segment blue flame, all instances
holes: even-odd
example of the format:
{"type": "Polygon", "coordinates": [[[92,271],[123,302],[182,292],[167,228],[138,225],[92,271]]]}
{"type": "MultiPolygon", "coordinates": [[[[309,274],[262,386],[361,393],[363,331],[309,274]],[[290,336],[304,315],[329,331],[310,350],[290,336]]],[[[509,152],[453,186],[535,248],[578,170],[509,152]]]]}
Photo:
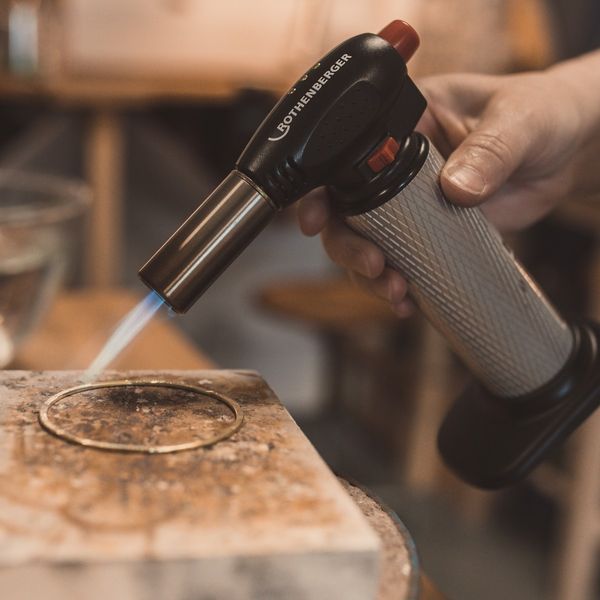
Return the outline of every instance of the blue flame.
{"type": "Polygon", "coordinates": [[[84,374],[83,379],[86,382],[90,382],[96,379],[101,372],[120,354],[143,329],[165,302],[156,292],[152,291],[120,321],[113,333],[92,363],[84,374]]]}

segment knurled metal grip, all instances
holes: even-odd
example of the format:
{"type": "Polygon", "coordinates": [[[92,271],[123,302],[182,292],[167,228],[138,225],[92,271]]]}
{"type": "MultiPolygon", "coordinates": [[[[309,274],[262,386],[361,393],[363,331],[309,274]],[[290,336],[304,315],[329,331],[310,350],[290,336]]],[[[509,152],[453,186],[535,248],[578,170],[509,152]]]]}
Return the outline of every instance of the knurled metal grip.
{"type": "Polygon", "coordinates": [[[379,246],[384,252],[388,264],[407,278],[411,295],[431,322],[444,336],[477,378],[495,395],[508,398],[521,396],[538,389],[554,377],[565,364],[571,353],[573,345],[573,333],[503,242],[499,234],[486,220],[479,209],[458,207],[445,199],[439,185],[439,177],[444,160],[430,142],[429,154],[422,168],[404,189],[384,204],[363,214],[347,217],[350,227],[379,246]]]}

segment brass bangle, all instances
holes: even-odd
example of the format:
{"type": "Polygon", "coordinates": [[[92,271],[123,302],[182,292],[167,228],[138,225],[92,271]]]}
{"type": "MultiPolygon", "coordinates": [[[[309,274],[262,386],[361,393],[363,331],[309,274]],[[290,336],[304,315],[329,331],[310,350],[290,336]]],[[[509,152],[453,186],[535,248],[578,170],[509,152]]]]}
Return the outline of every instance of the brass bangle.
{"type": "Polygon", "coordinates": [[[109,451],[134,453],[161,454],[173,453],[210,446],[229,437],[239,429],[243,422],[243,413],[240,405],[232,399],[217,392],[188,384],[174,381],[162,380],[116,380],[81,385],[64,390],[52,396],[44,402],[39,412],[39,421],[42,427],[50,433],[61,439],[86,447],[109,451]],[[139,386],[173,388],[207,396],[224,404],[230,409],[235,421],[211,438],[175,444],[151,446],[100,441],[77,436],[67,431],[53,422],[49,416],[50,407],[70,396],[80,393],[96,389],[122,387],[141,387],[139,386]]]}

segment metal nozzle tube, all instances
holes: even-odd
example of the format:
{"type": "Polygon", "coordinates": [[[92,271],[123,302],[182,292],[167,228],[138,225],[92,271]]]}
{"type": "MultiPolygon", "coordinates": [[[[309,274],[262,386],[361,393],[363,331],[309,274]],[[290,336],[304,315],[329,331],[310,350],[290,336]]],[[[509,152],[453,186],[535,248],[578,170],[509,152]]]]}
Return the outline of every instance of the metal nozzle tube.
{"type": "Polygon", "coordinates": [[[201,204],[196,210],[139,271],[140,278],[160,295],[170,307],[180,314],[186,312],[198,298],[250,243],[270,221],[276,210],[270,200],[244,175],[234,170],[223,181],[201,204]]]}

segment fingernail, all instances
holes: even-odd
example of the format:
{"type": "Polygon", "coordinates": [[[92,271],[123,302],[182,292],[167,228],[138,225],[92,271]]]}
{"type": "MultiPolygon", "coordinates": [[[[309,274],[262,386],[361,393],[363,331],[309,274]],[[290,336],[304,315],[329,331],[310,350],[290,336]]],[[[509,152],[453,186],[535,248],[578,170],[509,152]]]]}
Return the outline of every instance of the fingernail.
{"type": "Polygon", "coordinates": [[[465,164],[451,165],[446,171],[447,179],[456,186],[474,195],[479,195],[483,193],[486,183],[480,172],[468,165],[465,164]]]}

